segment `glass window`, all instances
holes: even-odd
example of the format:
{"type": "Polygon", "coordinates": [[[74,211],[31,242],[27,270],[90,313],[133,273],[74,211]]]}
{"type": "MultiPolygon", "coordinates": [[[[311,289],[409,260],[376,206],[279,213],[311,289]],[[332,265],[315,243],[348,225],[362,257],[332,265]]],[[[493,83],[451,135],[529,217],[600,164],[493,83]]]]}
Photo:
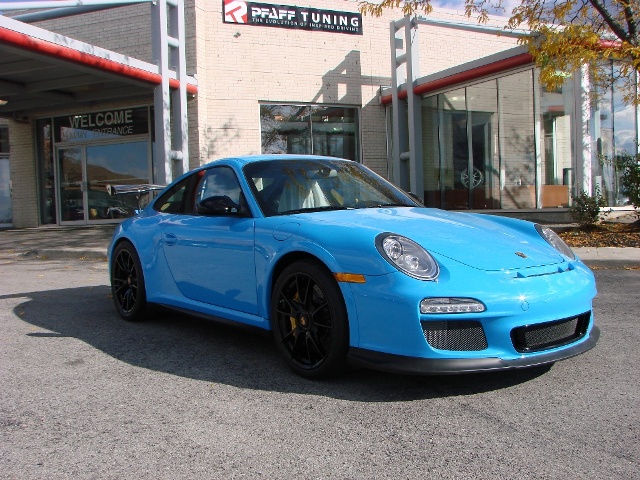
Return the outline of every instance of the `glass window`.
{"type": "Polygon", "coordinates": [[[7,126],[0,126],[0,155],[5,154],[9,154],[9,131],[7,126]]]}
{"type": "Polygon", "coordinates": [[[11,190],[10,167],[9,158],[0,155],[0,224],[8,224],[12,223],[12,211],[11,190]]]}
{"type": "Polygon", "coordinates": [[[492,80],[477,85],[426,98],[422,100],[425,198],[427,205],[452,209],[482,209],[499,208],[499,154],[497,146],[498,118],[496,81],[492,80]]]}
{"type": "Polygon", "coordinates": [[[463,184],[465,174],[468,174],[470,158],[470,151],[469,134],[467,126],[466,92],[464,88],[439,95],[438,100],[441,119],[443,159],[442,168],[442,181],[444,188],[443,208],[452,209],[469,209],[469,202],[468,184],[463,184]]]}
{"type": "Polygon", "coordinates": [[[607,66],[611,75],[616,78],[612,86],[599,91],[593,102],[592,115],[592,135],[594,139],[592,169],[594,192],[596,188],[604,198],[609,206],[622,206],[628,204],[628,198],[622,192],[620,181],[621,172],[618,166],[620,159],[628,155],[635,155],[637,151],[637,128],[636,121],[637,111],[635,106],[625,104],[619,83],[627,80],[619,78],[620,72],[615,63],[610,62],[607,66]]]}
{"type": "Polygon", "coordinates": [[[182,214],[192,214],[194,205],[193,199],[194,183],[204,175],[204,170],[184,179],[157,198],[152,207],[157,211],[165,213],[182,214]]]}
{"type": "Polygon", "coordinates": [[[37,174],[38,174],[40,213],[40,223],[44,225],[56,223],[55,169],[52,138],[52,127],[50,118],[36,121],[37,174]]]}
{"type": "Polygon", "coordinates": [[[132,216],[137,208],[137,202],[134,195],[123,195],[116,199],[109,196],[106,191],[106,186],[110,184],[131,185],[149,183],[148,148],[148,142],[146,141],[88,146],[86,148],[86,173],[88,212],[88,218],[91,220],[123,218],[132,216]]]}
{"type": "MultiPolygon", "coordinates": [[[[452,209],[507,209],[536,208],[536,189],[537,175],[534,108],[533,72],[529,70],[428,97],[422,99],[423,166],[425,203],[430,206],[452,209]]],[[[556,133],[559,145],[569,149],[561,149],[563,162],[571,163],[570,134],[570,123],[558,119],[556,133]]],[[[560,180],[566,163],[557,165],[560,180]]],[[[563,116],[550,105],[549,112],[554,111],[556,116],[563,116]]],[[[570,94],[566,93],[561,101],[569,102],[570,94]]],[[[561,112],[565,112],[563,103],[561,112]]]]}
{"type": "Polygon", "coordinates": [[[467,102],[470,142],[471,164],[467,168],[462,179],[463,185],[470,189],[470,209],[491,209],[500,207],[499,154],[497,146],[498,140],[498,120],[497,85],[495,80],[492,80],[467,88],[467,102]]]}
{"type": "Polygon", "coordinates": [[[145,134],[149,134],[148,107],[118,109],[58,117],[54,118],[55,142],[71,142],[99,140],[145,134]]]}
{"type": "Polygon", "coordinates": [[[504,77],[498,78],[499,132],[499,148],[501,156],[501,167],[500,174],[502,209],[529,209],[536,208],[536,156],[534,118],[533,75],[533,70],[529,70],[504,77]]]}
{"type": "Polygon", "coordinates": [[[228,196],[235,204],[240,204],[242,200],[242,191],[236,176],[232,169],[228,167],[217,167],[206,170],[202,177],[196,191],[196,201],[198,202],[214,196],[228,196]]]}
{"type": "Polygon", "coordinates": [[[11,184],[10,175],[9,144],[9,131],[7,126],[0,126],[0,224],[10,224],[12,220],[11,184]]]}
{"type": "Polygon", "coordinates": [[[311,154],[332,156],[354,160],[358,159],[357,132],[357,109],[345,107],[298,105],[281,105],[261,104],[260,111],[262,153],[273,154],[311,154]]]}
{"type": "Polygon", "coordinates": [[[265,216],[280,215],[307,211],[336,210],[359,208],[377,208],[383,206],[416,206],[416,203],[383,179],[356,163],[338,160],[317,161],[313,160],[300,160],[295,162],[295,169],[290,161],[256,162],[245,166],[244,172],[262,211],[265,216]]]}
{"type": "Polygon", "coordinates": [[[440,155],[439,128],[438,96],[431,96],[422,99],[422,142],[424,161],[423,169],[424,187],[424,199],[425,205],[432,207],[441,207],[441,201],[440,155]]]}
{"type": "Polygon", "coordinates": [[[562,86],[553,91],[549,91],[541,86],[541,115],[542,135],[541,190],[541,204],[542,208],[551,207],[568,207],[570,191],[573,182],[572,147],[572,130],[574,103],[574,81],[568,78],[562,86]]]}

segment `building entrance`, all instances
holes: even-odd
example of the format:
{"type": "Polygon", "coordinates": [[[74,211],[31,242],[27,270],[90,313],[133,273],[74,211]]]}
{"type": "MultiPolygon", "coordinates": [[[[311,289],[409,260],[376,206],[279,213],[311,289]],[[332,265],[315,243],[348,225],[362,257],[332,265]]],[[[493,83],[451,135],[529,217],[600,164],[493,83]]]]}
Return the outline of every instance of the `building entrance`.
{"type": "Polygon", "coordinates": [[[110,184],[130,184],[149,183],[149,146],[146,139],[142,141],[134,141],[95,145],[75,145],[56,148],[56,165],[58,218],[60,224],[79,223],[98,223],[115,221],[131,216],[135,213],[136,203],[134,198],[118,197],[109,196],[105,187],[110,184]]]}

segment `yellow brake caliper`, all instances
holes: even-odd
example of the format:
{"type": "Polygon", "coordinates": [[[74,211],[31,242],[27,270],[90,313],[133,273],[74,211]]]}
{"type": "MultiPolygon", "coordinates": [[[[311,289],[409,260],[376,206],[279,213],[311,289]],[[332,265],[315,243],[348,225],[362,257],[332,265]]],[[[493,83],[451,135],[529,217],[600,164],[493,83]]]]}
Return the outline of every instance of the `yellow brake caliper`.
{"type": "MultiPolygon", "coordinates": [[[[293,333],[295,338],[297,335],[297,330],[296,332],[297,325],[297,321],[296,317],[290,317],[289,319],[291,324],[292,333],[293,333]]],[[[300,301],[300,297],[299,292],[296,292],[296,293],[293,299],[294,301],[299,303],[300,301]]]]}

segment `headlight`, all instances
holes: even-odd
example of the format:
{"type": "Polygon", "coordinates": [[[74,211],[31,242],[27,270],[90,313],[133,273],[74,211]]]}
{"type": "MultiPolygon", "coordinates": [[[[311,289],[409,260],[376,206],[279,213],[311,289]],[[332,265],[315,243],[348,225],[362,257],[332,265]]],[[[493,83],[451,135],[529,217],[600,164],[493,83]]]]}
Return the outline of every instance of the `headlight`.
{"type": "Polygon", "coordinates": [[[405,237],[388,233],[384,233],[379,235],[376,239],[376,246],[381,255],[390,263],[404,273],[412,277],[422,280],[433,280],[438,277],[439,272],[439,268],[437,263],[429,253],[419,245],[411,240],[405,237]]]}
{"type": "Polygon", "coordinates": [[[539,234],[553,247],[559,252],[566,257],[572,260],[576,258],[572,250],[566,244],[552,229],[536,224],[535,227],[539,234]]]}

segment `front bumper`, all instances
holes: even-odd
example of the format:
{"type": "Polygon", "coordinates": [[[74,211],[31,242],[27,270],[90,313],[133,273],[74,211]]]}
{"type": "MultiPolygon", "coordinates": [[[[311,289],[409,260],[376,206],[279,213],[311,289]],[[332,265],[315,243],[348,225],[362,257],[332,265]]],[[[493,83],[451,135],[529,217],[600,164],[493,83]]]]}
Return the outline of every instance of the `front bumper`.
{"type": "Polygon", "coordinates": [[[534,367],[552,363],[572,357],[588,351],[596,345],[600,335],[599,327],[593,326],[588,337],[571,346],[550,352],[527,355],[514,359],[507,360],[493,357],[481,358],[417,358],[374,351],[352,347],[349,352],[349,361],[351,365],[365,367],[383,371],[410,374],[426,374],[424,375],[467,373],[534,367]]]}

